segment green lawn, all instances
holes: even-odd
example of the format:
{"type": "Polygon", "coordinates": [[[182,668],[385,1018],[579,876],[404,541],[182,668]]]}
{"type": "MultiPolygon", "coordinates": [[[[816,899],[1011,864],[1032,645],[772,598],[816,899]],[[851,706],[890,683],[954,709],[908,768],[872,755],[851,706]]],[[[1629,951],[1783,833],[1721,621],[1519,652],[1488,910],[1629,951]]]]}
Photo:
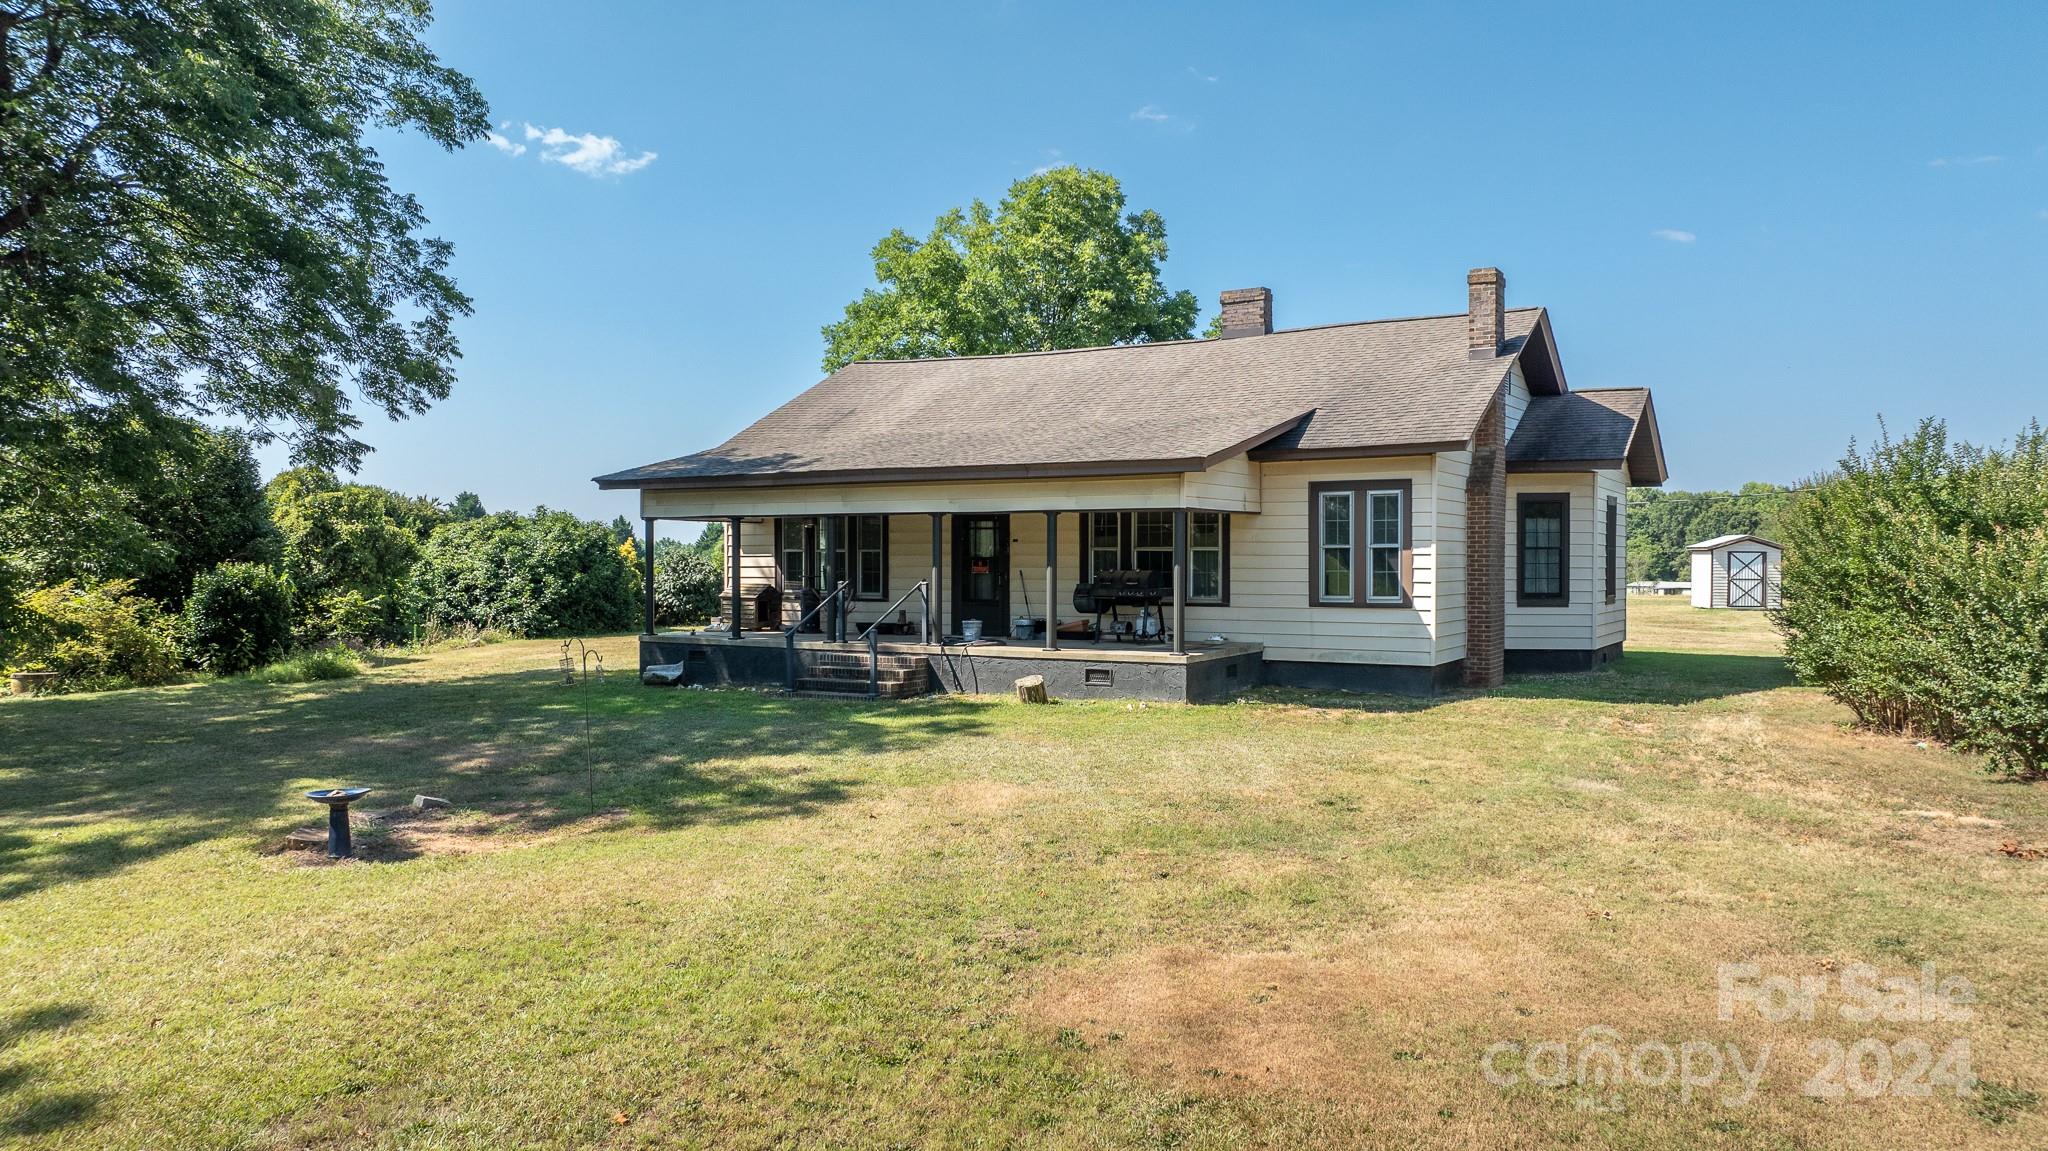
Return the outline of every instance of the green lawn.
{"type": "MultiPolygon", "coordinates": [[[[2048,843],[2048,790],[1990,781],[1971,758],[1846,729],[1844,711],[1788,681],[1763,618],[1637,600],[1630,656],[1600,674],[1522,679],[1501,692],[1424,701],[1279,693],[1210,708],[939,699],[882,705],[556,682],[554,644],[513,643],[390,660],[360,679],[296,686],[233,682],[0,703],[0,1143],[89,1148],[1620,1146],[1683,1147],[2040,1147],[2048,1129],[2048,863],[2002,855],[2001,842],[2048,843]],[[1605,1092],[1486,1081],[1479,1060],[1490,1044],[1573,1041],[1589,1026],[1612,1027],[1623,1043],[1703,1041],[1774,1052],[1747,1105],[1632,1082],[1605,1092]],[[1968,977],[1979,999],[1967,1022],[1851,1024],[1826,1008],[1810,1022],[1717,1017],[1716,964],[1741,960],[1768,974],[1826,977],[1855,962],[1968,977]],[[1808,1042],[1968,1041],[1979,1093],[1813,1100],[1799,1090],[1819,1066],[1808,1042]],[[342,780],[377,786],[371,810],[424,791],[456,802],[451,816],[365,832],[370,861],[331,866],[271,848],[320,814],[298,792],[342,780]]],[[[598,644],[614,667],[630,663],[631,639],[598,644]]]]}

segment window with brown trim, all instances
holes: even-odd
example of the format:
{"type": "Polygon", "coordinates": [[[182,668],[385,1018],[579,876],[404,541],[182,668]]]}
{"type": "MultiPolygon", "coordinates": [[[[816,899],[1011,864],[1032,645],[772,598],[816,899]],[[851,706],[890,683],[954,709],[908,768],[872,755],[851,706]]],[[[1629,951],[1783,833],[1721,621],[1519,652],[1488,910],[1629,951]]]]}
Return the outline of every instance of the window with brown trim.
{"type": "MultiPolygon", "coordinates": [[[[1080,578],[1087,581],[1100,571],[1133,569],[1172,572],[1172,511],[1143,511],[1139,512],[1086,512],[1079,514],[1080,578]]],[[[1224,512],[1188,511],[1187,604],[1226,607],[1229,601],[1230,516],[1224,512]]]]}
{"type": "Polygon", "coordinates": [[[1375,607],[1411,607],[1413,599],[1412,483],[1407,480],[1359,480],[1317,483],[1309,485],[1309,601],[1312,606],[1375,607]]]}
{"type": "Polygon", "coordinates": [[[1517,605],[1524,607],[1549,606],[1568,606],[1570,569],[1569,540],[1569,495],[1562,493],[1524,494],[1517,500],[1517,605]]]}
{"type": "Polygon", "coordinates": [[[1605,550],[1604,591],[1606,604],[1612,604],[1616,601],[1617,591],[1618,547],[1618,498],[1613,496],[1607,496],[1605,506],[1606,514],[1604,540],[1605,550]]]}
{"type": "MultiPolygon", "coordinates": [[[[879,600],[887,598],[887,517],[878,515],[844,516],[834,566],[839,578],[850,582],[855,600],[879,600]]],[[[791,517],[775,519],[774,528],[778,571],[783,589],[788,592],[806,586],[823,591],[826,530],[822,517],[791,517]]]]}

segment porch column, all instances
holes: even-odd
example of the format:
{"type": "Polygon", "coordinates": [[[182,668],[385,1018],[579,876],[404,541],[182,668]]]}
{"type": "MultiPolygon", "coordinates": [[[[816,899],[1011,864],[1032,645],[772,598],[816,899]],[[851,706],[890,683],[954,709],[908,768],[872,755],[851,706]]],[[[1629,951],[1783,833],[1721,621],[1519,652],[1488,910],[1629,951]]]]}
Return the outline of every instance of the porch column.
{"type": "Polygon", "coordinates": [[[644,593],[644,634],[655,635],[656,611],[655,607],[654,580],[655,521],[652,517],[644,519],[645,545],[642,558],[644,593]]]}
{"type": "Polygon", "coordinates": [[[730,564],[729,579],[732,600],[729,624],[730,639],[739,640],[742,635],[742,613],[744,609],[741,579],[741,517],[731,515],[726,522],[726,530],[729,547],[730,564]]]}
{"type": "Polygon", "coordinates": [[[931,513],[931,559],[930,580],[927,591],[928,633],[928,642],[938,642],[944,635],[942,606],[940,586],[942,566],[943,534],[943,513],[931,513]]]}
{"type": "Polygon", "coordinates": [[[1172,652],[1179,655],[1185,652],[1184,636],[1185,608],[1187,513],[1185,509],[1175,509],[1172,514],[1172,652]]]}
{"type": "Polygon", "coordinates": [[[1045,588],[1047,617],[1044,650],[1052,651],[1058,649],[1056,611],[1057,605],[1056,558],[1057,552],[1058,512],[1048,510],[1045,514],[1046,544],[1045,588]]]}
{"type": "MultiPolygon", "coordinates": [[[[824,547],[824,593],[830,597],[842,578],[837,559],[842,533],[841,516],[825,516],[824,525],[825,542],[824,547]]],[[[843,642],[843,602],[835,596],[828,602],[825,613],[825,638],[832,642],[843,642]]]]}

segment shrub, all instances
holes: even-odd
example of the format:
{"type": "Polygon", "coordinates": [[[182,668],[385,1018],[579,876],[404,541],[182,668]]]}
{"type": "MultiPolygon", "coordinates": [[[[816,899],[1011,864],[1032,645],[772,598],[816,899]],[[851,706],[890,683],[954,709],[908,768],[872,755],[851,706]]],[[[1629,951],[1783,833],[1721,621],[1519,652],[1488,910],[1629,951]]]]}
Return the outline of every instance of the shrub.
{"type": "Polygon", "coordinates": [[[168,683],[182,671],[174,628],[152,601],[133,593],[133,581],[115,580],[84,589],[69,581],[30,592],[21,603],[17,619],[20,636],[16,643],[21,668],[57,672],[56,689],[70,691],[168,683]]]}
{"type": "Polygon", "coordinates": [[[1991,770],[2024,779],[2048,773],[2048,508],[2048,438],[2033,424],[2005,452],[1949,443],[1943,424],[1928,420],[1901,442],[1883,438],[1867,457],[1852,449],[1837,471],[1788,509],[1784,518],[1783,608],[1777,616],[1795,672],[1853,709],[1862,722],[1885,730],[1921,733],[1988,756],[1991,770]]]}
{"type": "Polygon", "coordinates": [[[719,613],[721,606],[721,574],[716,561],[686,547],[672,546],[657,548],[654,577],[654,588],[657,624],[693,624],[705,621],[719,613]]]}
{"type": "Polygon", "coordinates": [[[349,678],[361,674],[362,660],[349,648],[342,646],[327,646],[297,653],[249,672],[247,678],[256,682],[272,684],[292,684],[349,678]]]}
{"type": "Polygon", "coordinates": [[[503,513],[443,524],[429,537],[412,572],[409,594],[418,617],[428,627],[499,629],[522,635],[550,635],[622,630],[636,626],[640,606],[638,582],[607,527],[542,507],[531,516],[503,513]]]}
{"type": "Polygon", "coordinates": [[[289,644],[292,625],[292,598],[286,582],[270,568],[256,563],[232,562],[218,565],[195,579],[185,606],[183,621],[186,650],[195,664],[219,674],[234,674],[267,663],[282,654],[289,644]]]}

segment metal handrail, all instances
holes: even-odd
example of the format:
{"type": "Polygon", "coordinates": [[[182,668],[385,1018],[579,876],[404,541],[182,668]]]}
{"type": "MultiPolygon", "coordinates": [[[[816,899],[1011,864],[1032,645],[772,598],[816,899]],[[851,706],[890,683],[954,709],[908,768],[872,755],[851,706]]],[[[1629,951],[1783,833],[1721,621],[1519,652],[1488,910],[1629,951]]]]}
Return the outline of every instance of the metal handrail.
{"type": "Polygon", "coordinates": [[[881,614],[856,640],[869,638],[881,624],[885,622],[889,612],[897,609],[910,599],[912,595],[917,595],[924,610],[920,618],[920,643],[929,643],[930,607],[927,580],[920,580],[894,602],[882,609],[881,614]]]}
{"type": "Polygon", "coordinates": [[[879,643],[877,630],[886,619],[889,612],[895,610],[914,594],[919,596],[922,608],[919,624],[920,644],[929,644],[930,608],[927,581],[922,580],[881,611],[880,616],[856,639],[865,639],[868,650],[869,694],[871,698],[879,697],[879,643]]]}
{"type": "Polygon", "coordinates": [[[840,581],[831,592],[821,597],[818,603],[798,618],[796,622],[784,631],[785,645],[785,670],[786,690],[796,691],[797,677],[796,637],[801,628],[829,604],[838,601],[842,612],[851,589],[849,581],[840,581]]]}

